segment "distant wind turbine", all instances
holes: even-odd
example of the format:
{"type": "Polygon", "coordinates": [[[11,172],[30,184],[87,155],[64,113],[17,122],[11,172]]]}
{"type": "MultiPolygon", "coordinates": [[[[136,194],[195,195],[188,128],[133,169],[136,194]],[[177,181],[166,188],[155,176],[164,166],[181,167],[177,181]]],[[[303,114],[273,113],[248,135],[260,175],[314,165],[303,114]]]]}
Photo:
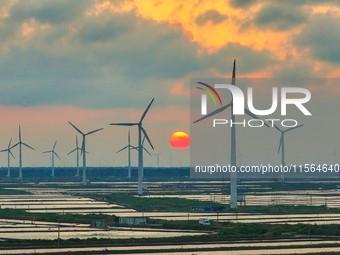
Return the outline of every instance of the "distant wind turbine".
{"type": "Polygon", "coordinates": [[[86,177],[86,151],[85,140],[86,136],[94,133],[99,131],[103,129],[104,128],[97,129],[89,132],[85,134],[82,132],[75,126],[70,122],[68,123],[73,126],[82,136],[83,138],[81,152],[82,150],[83,160],[83,185],[85,185],[87,184],[86,177]]]}
{"type": "Polygon", "coordinates": [[[337,149],[335,146],[335,149],[334,153],[333,153],[329,155],[334,157],[334,164],[336,164],[336,158],[338,157],[337,153],[337,149]]]}
{"type": "Polygon", "coordinates": [[[56,176],[54,174],[54,155],[56,155],[60,160],[60,158],[56,152],[55,153],[55,149],[57,142],[56,140],[52,150],[50,151],[45,151],[42,153],[51,153],[52,155],[52,171],[51,175],[52,177],[56,176]]]}
{"type": "Polygon", "coordinates": [[[8,143],[8,148],[4,150],[0,151],[0,152],[4,152],[7,151],[8,153],[8,172],[6,176],[9,177],[10,177],[10,156],[11,156],[15,159],[14,155],[12,154],[11,150],[14,146],[11,147],[12,138],[11,137],[9,144],[8,143]]]}
{"type": "Polygon", "coordinates": [[[135,149],[137,147],[132,146],[130,143],[130,129],[128,132],[128,145],[124,147],[115,153],[118,153],[126,149],[128,149],[128,178],[131,178],[131,149],[135,149]]]}
{"type": "MultiPolygon", "coordinates": [[[[284,134],[287,132],[300,127],[304,125],[302,124],[288,129],[284,131],[277,127],[273,122],[274,121],[270,121],[275,128],[279,131],[281,132],[280,144],[279,145],[278,153],[280,153],[280,149],[281,151],[281,162],[282,166],[285,166],[285,155],[284,138],[284,134]]],[[[282,172],[281,175],[281,181],[284,182],[284,172],[282,172]]]]}
{"type": "Polygon", "coordinates": [[[19,142],[13,146],[11,147],[13,148],[17,146],[18,144],[19,146],[19,178],[22,179],[22,145],[23,145],[33,150],[35,150],[35,149],[26,144],[22,142],[21,137],[21,126],[19,126],[19,142]]]}
{"type": "MultiPolygon", "coordinates": [[[[76,176],[79,177],[79,151],[81,151],[81,147],[80,149],[78,145],[78,140],[76,135],[76,148],[72,150],[72,151],[67,154],[68,155],[69,155],[74,152],[76,152],[77,164],[77,171],[76,176]]],[[[87,150],[86,153],[88,154],[87,150]]]]}
{"type": "MultiPolygon", "coordinates": [[[[230,192],[231,198],[230,207],[232,208],[236,208],[237,206],[237,173],[235,172],[236,173],[231,173],[230,188],[230,192]]],[[[235,125],[232,125],[231,130],[231,155],[230,159],[231,159],[230,165],[232,166],[236,166],[237,164],[236,147],[236,129],[235,125]]],[[[223,111],[229,107],[230,105],[231,113],[231,122],[235,124],[235,116],[233,112],[233,98],[230,103],[221,107],[214,111],[195,121],[194,123],[196,123],[200,121],[215,115],[223,111]]],[[[236,59],[234,59],[231,85],[235,85],[236,75],[236,59]]],[[[244,108],[244,112],[251,117],[255,119],[259,119],[256,115],[251,112],[246,108],[244,108]]],[[[268,126],[265,122],[264,125],[268,126]]]]}
{"type": "Polygon", "coordinates": [[[170,160],[170,166],[172,167],[173,166],[172,161],[173,163],[173,158],[171,153],[170,152],[170,156],[168,160],[169,162],[170,160]]]}
{"type": "Polygon", "coordinates": [[[139,140],[138,149],[138,194],[141,195],[143,194],[143,156],[142,133],[143,133],[153,150],[154,148],[145,130],[142,126],[142,122],[145,117],[155,98],[154,97],[144,112],[139,122],[137,123],[111,123],[110,125],[132,126],[138,126],[138,142],[139,140]]]}
{"type": "Polygon", "coordinates": [[[157,156],[157,167],[161,166],[160,165],[160,155],[163,151],[163,150],[157,154],[153,153],[152,154],[156,156],[157,156]]]}

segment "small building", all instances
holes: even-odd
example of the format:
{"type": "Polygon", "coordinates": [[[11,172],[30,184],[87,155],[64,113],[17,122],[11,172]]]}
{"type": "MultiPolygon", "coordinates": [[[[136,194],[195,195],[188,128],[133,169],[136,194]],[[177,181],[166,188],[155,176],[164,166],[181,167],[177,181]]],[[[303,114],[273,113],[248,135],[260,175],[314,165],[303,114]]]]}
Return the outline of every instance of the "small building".
{"type": "Polygon", "coordinates": [[[144,217],[116,217],[116,223],[122,224],[133,225],[146,224],[146,218],[144,217]]]}
{"type": "Polygon", "coordinates": [[[103,220],[104,221],[92,221],[91,226],[91,227],[100,228],[106,228],[107,226],[107,222],[103,220]]]}

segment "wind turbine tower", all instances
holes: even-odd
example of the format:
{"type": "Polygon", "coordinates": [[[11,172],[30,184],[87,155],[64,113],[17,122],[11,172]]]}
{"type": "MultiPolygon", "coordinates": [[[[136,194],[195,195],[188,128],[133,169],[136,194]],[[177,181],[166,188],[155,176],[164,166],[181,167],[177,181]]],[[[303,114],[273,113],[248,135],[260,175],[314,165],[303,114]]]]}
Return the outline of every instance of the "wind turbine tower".
{"type": "Polygon", "coordinates": [[[22,145],[23,145],[33,150],[36,150],[25,143],[22,142],[21,137],[21,126],[19,126],[19,142],[13,146],[11,147],[13,148],[17,146],[18,144],[19,146],[19,178],[22,179],[22,145]]]}
{"type": "Polygon", "coordinates": [[[130,131],[128,131],[128,145],[124,147],[115,153],[118,153],[124,150],[124,149],[128,149],[128,177],[130,180],[131,176],[131,149],[135,149],[137,147],[132,146],[130,143],[130,131]]]}
{"type": "MultiPolygon", "coordinates": [[[[68,155],[69,155],[74,152],[76,152],[77,167],[77,171],[76,176],[79,177],[79,151],[83,152],[82,151],[80,147],[79,149],[77,135],[76,137],[76,148],[72,150],[72,151],[67,154],[68,155]]],[[[84,153],[88,153],[87,151],[84,153]]]]}
{"type": "Polygon", "coordinates": [[[11,138],[7,149],[0,151],[0,152],[4,152],[7,151],[8,153],[8,172],[6,176],[6,177],[10,177],[10,156],[11,156],[15,159],[14,155],[12,154],[11,150],[14,146],[11,147],[12,138],[11,138]]]}
{"type": "Polygon", "coordinates": [[[137,123],[111,123],[110,125],[132,126],[138,126],[138,142],[139,140],[138,149],[138,194],[141,195],[143,194],[143,150],[142,137],[142,133],[143,133],[153,150],[154,148],[145,130],[142,125],[142,122],[145,117],[155,98],[154,97],[144,112],[139,122],[137,123]]]}
{"type": "Polygon", "coordinates": [[[52,150],[50,151],[45,151],[42,153],[51,153],[52,155],[51,154],[52,158],[52,171],[51,175],[52,177],[56,176],[54,174],[54,155],[56,155],[60,160],[60,158],[56,152],[55,153],[55,149],[57,142],[56,140],[52,150]]]}
{"type": "MultiPolygon", "coordinates": [[[[237,208],[237,173],[235,172],[236,173],[231,173],[230,188],[230,192],[231,198],[230,207],[233,208],[237,208]]],[[[230,165],[233,166],[237,166],[236,145],[236,130],[235,125],[232,125],[231,130],[231,160],[230,165]]],[[[221,107],[214,111],[195,121],[194,123],[196,123],[202,120],[210,117],[223,111],[229,107],[230,105],[231,113],[231,123],[235,123],[235,116],[233,112],[233,98],[230,103],[226,105],[221,107]]],[[[236,59],[234,59],[232,75],[232,80],[231,85],[235,85],[236,73],[236,59]]],[[[260,119],[256,115],[251,112],[246,108],[244,108],[244,112],[251,117],[256,119],[260,119]]],[[[219,85],[216,85],[215,88],[224,88],[223,84],[219,85]]],[[[264,125],[268,126],[265,122],[264,125]]],[[[205,83],[201,83],[199,84],[203,84],[205,83]]]]}
{"type": "Polygon", "coordinates": [[[85,134],[79,130],[79,129],[70,122],[68,123],[75,128],[82,136],[83,138],[81,152],[82,150],[83,160],[83,185],[85,185],[87,184],[86,173],[86,151],[85,142],[86,136],[94,133],[99,131],[103,129],[104,128],[97,129],[89,132],[85,134]]]}

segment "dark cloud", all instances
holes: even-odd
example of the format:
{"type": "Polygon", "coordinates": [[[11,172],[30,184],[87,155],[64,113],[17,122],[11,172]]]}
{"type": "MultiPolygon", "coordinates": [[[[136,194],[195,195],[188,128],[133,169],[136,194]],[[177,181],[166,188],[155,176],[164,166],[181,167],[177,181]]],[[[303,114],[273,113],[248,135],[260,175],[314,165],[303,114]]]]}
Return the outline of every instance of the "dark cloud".
{"type": "Polygon", "coordinates": [[[230,0],[230,5],[237,8],[243,8],[248,7],[258,2],[258,0],[230,0]]]}
{"type": "Polygon", "coordinates": [[[11,20],[18,21],[23,21],[32,18],[42,23],[59,24],[64,22],[68,22],[78,17],[79,13],[83,12],[90,2],[89,0],[81,1],[57,0],[47,0],[49,1],[41,0],[26,0],[24,1],[19,1],[11,7],[9,12],[9,16],[11,20]]]}
{"type": "Polygon", "coordinates": [[[267,5],[261,8],[259,12],[256,15],[254,19],[255,24],[260,27],[265,28],[282,31],[287,30],[295,26],[305,23],[308,19],[308,15],[303,8],[290,5],[286,5],[283,1],[283,4],[277,5],[267,5]]]}
{"type": "MultiPolygon", "coordinates": [[[[197,43],[190,40],[181,27],[172,27],[168,22],[158,22],[138,16],[134,11],[122,13],[103,12],[99,15],[86,16],[82,8],[75,8],[76,16],[62,21],[51,19],[49,28],[41,30],[24,43],[18,44],[6,44],[6,50],[0,50],[0,75],[2,79],[2,84],[0,98],[2,104],[11,105],[71,104],[76,106],[100,108],[123,107],[139,107],[145,105],[145,99],[157,95],[159,105],[176,104],[187,104],[186,98],[171,95],[168,81],[193,76],[211,76],[211,70],[216,69],[222,74],[230,74],[232,59],[237,58],[241,64],[237,72],[244,73],[252,72],[273,62],[267,51],[255,51],[250,48],[236,44],[229,44],[211,55],[197,43]]],[[[17,2],[16,10],[11,13],[15,16],[6,18],[16,21],[12,23],[4,22],[8,28],[8,38],[14,37],[22,32],[22,24],[30,17],[41,23],[47,22],[42,14],[37,15],[35,10],[48,10],[42,1],[40,6],[30,7],[24,2],[17,2]],[[20,21],[18,9],[29,10],[27,14],[23,13],[20,21]]]]}
{"type": "Polygon", "coordinates": [[[195,23],[199,26],[204,26],[207,22],[211,21],[213,24],[217,24],[221,23],[228,18],[226,15],[224,15],[217,11],[212,9],[209,10],[208,10],[203,14],[199,15],[195,20],[195,23]]]}
{"type": "Polygon", "coordinates": [[[340,64],[340,52],[339,48],[340,42],[340,29],[339,25],[340,21],[340,16],[333,16],[329,14],[317,14],[319,15],[314,15],[310,22],[306,25],[300,34],[295,37],[294,42],[300,49],[306,48],[310,49],[312,56],[320,60],[328,61],[333,63],[340,64]]]}
{"type": "Polygon", "coordinates": [[[236,59],[239,64],[237,69],[239,73],[245,74],[254,72],[263,68],[269,65],[275,64],[276,62],[271,56],[270,52],[266,50],[256,51],[248,47],[235,43],[229,43],[216,52],[212,54],[205,57],[205,63],[207,68],[214,68],[221,73],[229,73],[231,69],[229,66],[231,66],[233,59],[236,59]]]}

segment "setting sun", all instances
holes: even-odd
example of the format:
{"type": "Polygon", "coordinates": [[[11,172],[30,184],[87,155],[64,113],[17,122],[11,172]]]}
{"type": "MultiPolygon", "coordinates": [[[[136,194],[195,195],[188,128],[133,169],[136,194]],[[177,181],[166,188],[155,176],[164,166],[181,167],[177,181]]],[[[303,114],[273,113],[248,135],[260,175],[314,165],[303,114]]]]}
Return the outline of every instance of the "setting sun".
{"type": "Polygon", "coordinates": [[[188,147],[190,143],[190,138],[188,134],[184,132],[180,131],[173,133],[171,137],[170,138],[170,144],[176,149],[184,149],[188,147]]]}

